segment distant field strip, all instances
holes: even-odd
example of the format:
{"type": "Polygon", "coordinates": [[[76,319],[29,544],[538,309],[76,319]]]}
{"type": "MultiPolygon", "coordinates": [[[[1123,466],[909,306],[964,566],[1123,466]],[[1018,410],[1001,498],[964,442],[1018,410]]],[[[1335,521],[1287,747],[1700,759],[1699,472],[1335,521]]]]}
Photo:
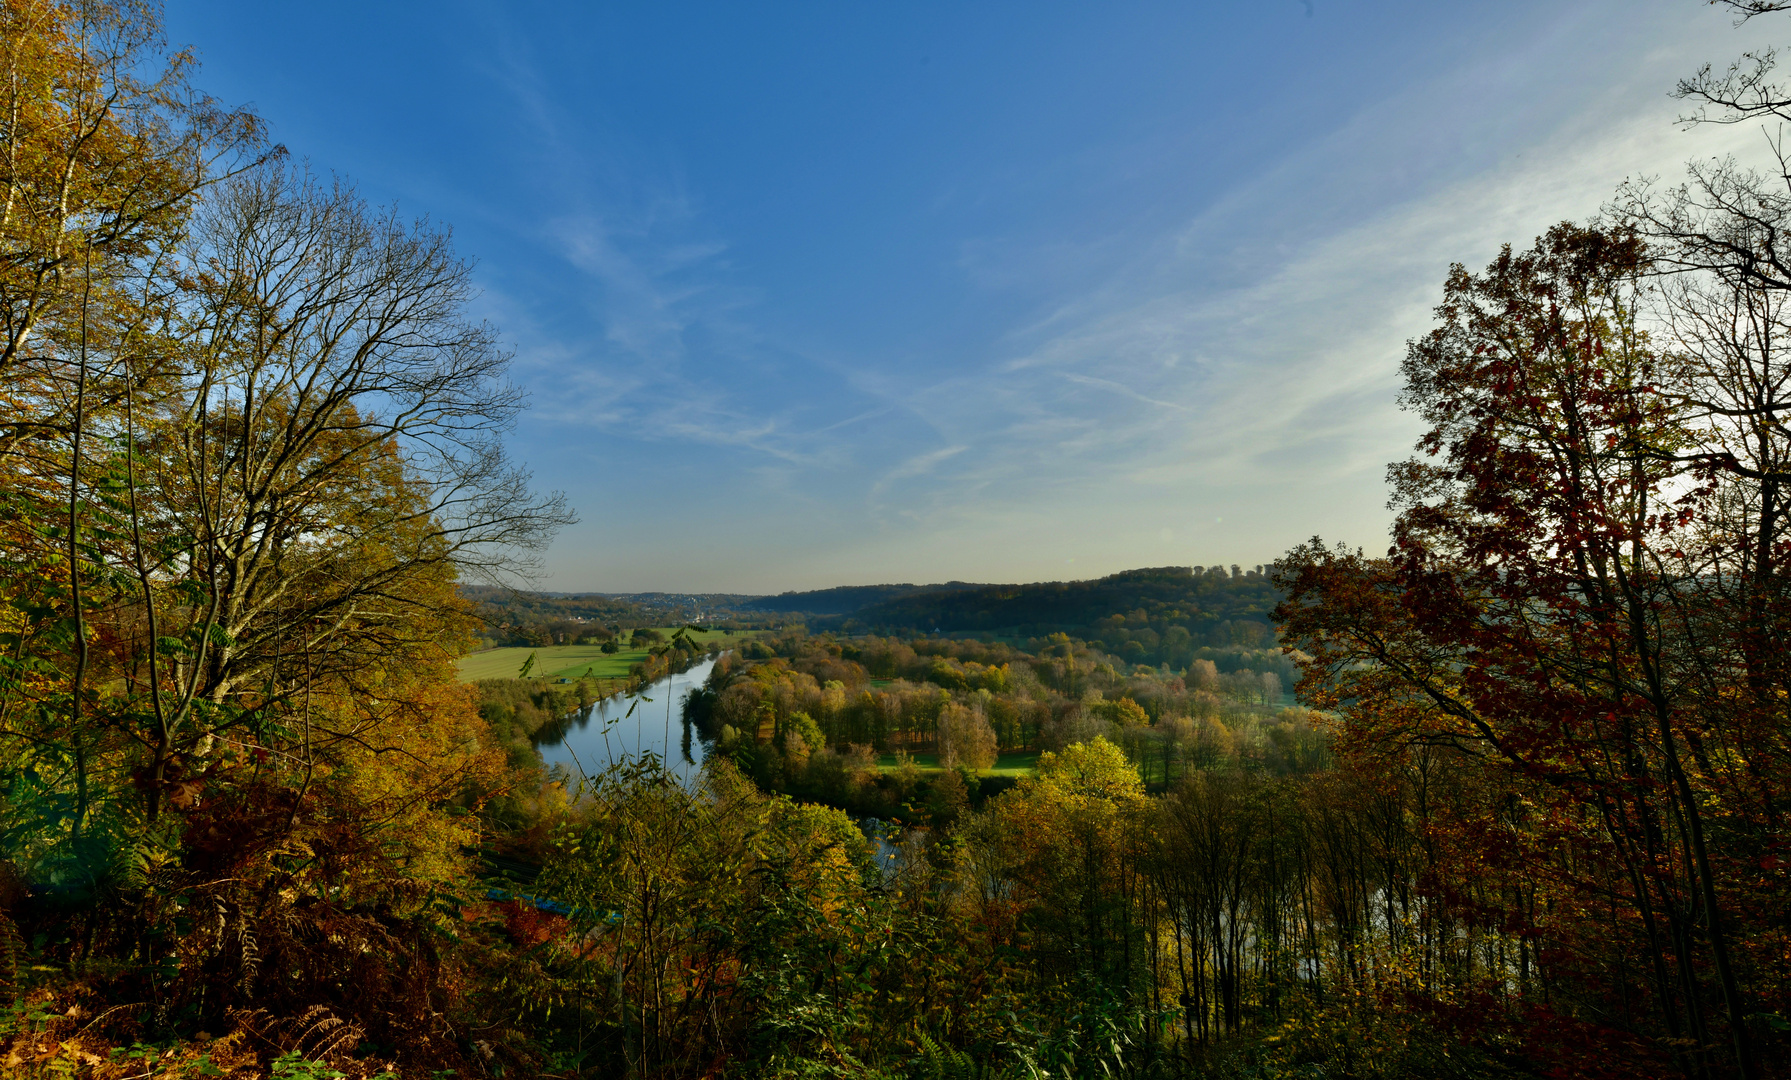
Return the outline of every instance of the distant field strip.
{"type": "MultiPolygon", "coordinates": [[[[1039,751],[1013,751],[999,754],[995,766],[980,771],[978,775],[987,776],[1029,776],[1035,774],[1039,751]]],[[[924,774],[934,774],[942,771],[937,754],[921,753],[912,756],[918,770],[924,774]]],[[[883,754],[878,759],[878,767],[885,772],[892,772],[896,769],[897,758],[895,754],[883,754]]]]}
{"type": "MultiPolygon", "coordinates": [[[[536,663],[530,674],[531,678],[579,678],[589,673],[594,678],[627,679],[629,667],[648,658],[648,650],[626,647],[614,654],[604,654],[598,645],[566,645],[537,647],[502,647],[468,655],[458,662],[460,681],[517,677],[523,664],[531,653],[536,654],[536,663]]],[[[717,629],[687,634],[694,641],[701,644],[718,639],[725,641],[741,640],[751,635],[740,631],[730,637],[717,629]]],[[[661,628],[660,632],[669,638],[673,628],[661,628]]]]}

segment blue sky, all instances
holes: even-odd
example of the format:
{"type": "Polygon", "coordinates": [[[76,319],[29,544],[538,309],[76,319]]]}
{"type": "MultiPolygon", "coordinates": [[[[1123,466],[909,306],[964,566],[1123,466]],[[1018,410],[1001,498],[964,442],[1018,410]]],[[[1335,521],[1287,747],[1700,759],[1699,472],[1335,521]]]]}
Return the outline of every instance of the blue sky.
{"type": "Polygon", "coordinates": [[[1673,79],[1770,39],[1778,23],[1742,27],[1697,0],[1184,0],[1178,3],[367,3],[252,4],[174,0],[166,10],[170,40],[196,48],[203,88],[232,103],[253,103],[293,154],[354,179],[368,198],[453,225],[459,249],[478,261],[479,313],[502,329],[533,402],[512,443],[542,486],[566,491],[582,517],[549,551],[543,589],[768,591],[883,581],[1015,581],[1087,577],[1144,565],[1263,563],[1313,533],[1379,550],[1386,541],[1384,466],[1407,452],[1417,429],[1394,405],[1404,341],[1424,331],[1449,263],[1484,264],[1504,241],[1524,243],[1557,219],[1591,216],[1625,176],[1677,177],[1686,159],[1758,148],[1759,130],[1680,131],[1673,79]]]}

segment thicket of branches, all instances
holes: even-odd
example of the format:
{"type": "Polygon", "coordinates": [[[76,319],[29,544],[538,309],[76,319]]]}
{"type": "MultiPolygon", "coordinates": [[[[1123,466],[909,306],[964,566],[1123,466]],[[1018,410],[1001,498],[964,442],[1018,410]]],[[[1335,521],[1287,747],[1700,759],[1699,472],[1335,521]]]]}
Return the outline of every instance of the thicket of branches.
{"type": "MultiPolygon", "coordinates": [[[[1525,251],[1508,248],[1482,273],[1453,269],[1435,329],[1408,349],[1405,404],[1429,425],[1416,458],[1393,467],[1395,543],[1384,559],[1308,544],[1277,567],[1291,597],[1279,612],[1294,640],[1314,657],[1304,689],[1342,714],[1345,752],[1390,768],[1439,752],[1466,764],[1501,801],[1454,824],[1481,837],[1465,851],[1492,875],[1530,883],[1532,908],[1508,913],[1538,944],[1552,1012],[1662,1050],[1687,1075],[1776,1075],[1791,1017],[1785,798],[1791,775],[1786,701],[1791,693],[1791,534],[1787,534],[1791,447],[1783,421],[1791,388],[1785,240],[1791,205],[1786,169],[1758,171],[1727,160],[1694,166],[1681,186],[1630,185],[1594,226],[1558,225],[1525,251]]],[[[1700,123],[1789,117],[1769,52],[1680,84],[1700,123]]],[[[1732,4],[1745,17],[1778,9],[1778,4],[1732,4]]]]}

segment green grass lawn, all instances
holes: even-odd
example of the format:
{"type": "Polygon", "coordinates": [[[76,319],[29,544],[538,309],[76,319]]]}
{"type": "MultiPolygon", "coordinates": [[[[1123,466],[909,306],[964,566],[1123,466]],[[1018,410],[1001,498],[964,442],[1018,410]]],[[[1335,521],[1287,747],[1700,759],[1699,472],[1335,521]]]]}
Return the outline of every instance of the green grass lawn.
{"type": "Polygon", "coordinates": [[[990,776],[1029,776],[1035,773],[1040,751],[1016,751],[998,755],[998,759],[994,767],[986,771],[981,775],[990,776]]]}
{"type": "MultiPolygon", "coordinates": [[[[996,764],[992,768],[979,772],[980,776],[1028,776],[1035,772],[1039,751],[1013,751],[999,754],[996,764]]],[[[942,771],[936,754],[925,753],[912,755],[916,766],[922,773],[936,773],[942,771]]],[[[886,772],[895,770],[896,764],[896,754],[885,754],[878,758],[879,769],[886,772]]]]}
{"type": "MultiPolygon", "coordinates": [[[[568,645],[540,647],[502,647],[471,654],[458,660],[459,680],[464,681],[499,678],[516,678],[521,667],[531,653],[536,654],[536,663],[530,674],[532,678],[579,678],[589,672],[594,678],[625,679],[631,666],[646,659],[649,652],[645,649],[624,648],[615,654],[604,654],[598,645],[568,645]]],[[[717,639],[725,641],[745,639],[750,633],[738,631],[730,637],[717,629],[689,633],[689,637],[700,644],[717,639]]],[[[658,628],[669,638],[674,628],[658,628]]]]}

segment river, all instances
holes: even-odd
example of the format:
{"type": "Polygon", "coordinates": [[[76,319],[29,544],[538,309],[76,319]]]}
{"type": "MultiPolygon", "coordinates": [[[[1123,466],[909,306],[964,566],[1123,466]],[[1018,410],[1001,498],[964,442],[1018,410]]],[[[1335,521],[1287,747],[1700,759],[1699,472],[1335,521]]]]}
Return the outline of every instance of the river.
{"type": "Polygon", "coordinates": [[[703,685],[716,661],[709,658],[684,671],[654,681],[637,696],[622,695],[606,699],[569,717],[553,739],[536,743],[547,767],[562,764],[574,775],[600,773],[622,755],[634,757],[650,752],[659,756],[673,772],[688,780],[699,771],[704,757],[703,746],[695,731],[687,728],[682,719],[682,708],[686,692],[703,685]]]}

